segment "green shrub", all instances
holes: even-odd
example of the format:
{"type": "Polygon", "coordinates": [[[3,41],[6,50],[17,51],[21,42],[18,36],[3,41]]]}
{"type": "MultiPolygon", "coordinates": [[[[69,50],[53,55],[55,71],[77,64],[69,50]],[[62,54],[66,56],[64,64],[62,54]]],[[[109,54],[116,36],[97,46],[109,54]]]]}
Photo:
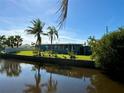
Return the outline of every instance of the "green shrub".
{"type": "Polygon", "coordinates": [[[67,58],[64,54],[63,57],[64,59],[68,59],[67,58]]]}
{"type": "Polygon", "coordinates": [[[70,57],[70,59],[76,59],[76,56],[73,51],[69,52],[68,53],[70,57]]]}
{"type": "Polygon", "coordinates": [[[101,66],[100,67],[108,71],[117,72],[119,72],[124,71],[124,60],[123,56],[124,50],[124,28],[119,28],[117,31],[111,32],[105,35],[99,40],[97,41],[93,47],[94,50],[92,51],[93,53],[93,58],[95,59],[96,63],[97,63],[101,66]]]}
{"type": "Polygon", "coordinates": [[[54,54],[54,57],[57,58],[58,57],[57,54],[54,54]]]}
{"type": "Polygon", "coordinates": [[[38,56],[38,50],[34,49],[33,52],[33,56],[38,56]]]}

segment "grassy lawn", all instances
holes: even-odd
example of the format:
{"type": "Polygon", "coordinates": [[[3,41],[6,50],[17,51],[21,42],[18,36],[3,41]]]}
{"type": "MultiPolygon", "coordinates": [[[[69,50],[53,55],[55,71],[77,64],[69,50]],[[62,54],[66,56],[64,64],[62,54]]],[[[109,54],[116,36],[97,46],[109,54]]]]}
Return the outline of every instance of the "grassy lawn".
{"type": "Polygon", "coordinates": [[[19,51],[21,52],[17,52],[16,55],[22,55],[29,56],[33,56],[33,51],[19,51]]]}
{"type": "MultiPolygon", "coordinates": [[[[77,55],[76,56],[76,60],[87,60],[91,61],[91,59],[92,61],[91,56],[77,55]]],[[[33,56],[33,51],[19,51],[21,52],[17,52],[16,55],[22,55],[29,56],[33,56]]],[[[70,59],[68,54],[56,54],[57,56],[57,58],[68,59],[70,59]]],[[[49,56],[48,52],[43,52],[44,56],[45,57],[49,57],[49,56]]],[[[53,57],[55,56],[50,56],[53,57]]],[[[42,53],[42,52],[41,51],[41,53],[42,53]]]]}

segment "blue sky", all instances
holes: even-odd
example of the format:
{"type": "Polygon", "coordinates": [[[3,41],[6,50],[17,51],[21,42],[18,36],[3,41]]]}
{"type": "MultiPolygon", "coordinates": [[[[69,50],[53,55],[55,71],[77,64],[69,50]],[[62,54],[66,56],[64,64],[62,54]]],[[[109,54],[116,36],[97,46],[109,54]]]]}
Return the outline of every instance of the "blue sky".
{"type": "MultiPolygon", "coordinates": [[[[124,8],[123,3],[124,5],[124,0],[69,0],[68,18],[67,19],[64,28],[59,31],[60,38],[54,43],[82,43],[87,40],[88,36],[95,36],[96,38],[100,38],[105,32],[105,27],[108,26],[110,31],[116,30],[118,27],[123,26],[124,22],[124,14],[123,10],[124,8]]],[[[30,35],[25,35],[27,34],[23,31],[28,27],[26,26],[31,26],[30,22],[32,19],[39,18],[44,22],[46,23],[45,29],[46,27],[50,25],[57,25],[57,19],[58,15],[56,13],[57,9],[59,5],[58,2],[60,0],[0,0],[0,34],[11,35],[21,35],[24,39],[24,43],[30,43],[35,41],[35,40],[34,36],[30,35]]],[[[43,36],[43,43],[50,43],[48,38],[43,36]]],[[[43,30],[47,31],[46,29],[43,30]]]]}

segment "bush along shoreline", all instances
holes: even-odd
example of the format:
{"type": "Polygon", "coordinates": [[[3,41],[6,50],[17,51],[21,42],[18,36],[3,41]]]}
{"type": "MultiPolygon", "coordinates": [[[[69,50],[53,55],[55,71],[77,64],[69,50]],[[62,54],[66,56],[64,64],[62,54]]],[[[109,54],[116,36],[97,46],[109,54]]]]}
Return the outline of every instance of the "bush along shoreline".
{"type": "Polygon", "coordinates": [[[93,57],[95,60],[96,64],[98,64],[100,68],[101,68],[105,71],[110,74],[116,75],[120,75],[123,76],[123,73],[121,72],[124,72],[124,59],[123,55],[124,51],[124,28],[119,28],[119,29],[113,32],[106,33],[100,40],[95,40],[93,41],[95,42],[91,43],[92,47],[93,57]]]}

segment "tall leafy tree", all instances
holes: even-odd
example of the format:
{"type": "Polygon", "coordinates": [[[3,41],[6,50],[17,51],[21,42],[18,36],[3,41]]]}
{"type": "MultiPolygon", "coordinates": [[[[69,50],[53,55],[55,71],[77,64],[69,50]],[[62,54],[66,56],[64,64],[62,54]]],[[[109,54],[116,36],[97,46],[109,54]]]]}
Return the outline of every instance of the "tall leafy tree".
{"type": "Polygon", "coordinates": [[[5,45],[6,39],[5,35],[1,35],[3,36],[0,36],[0,48],[4,48],[6,44],[5,45]]]}
{"type": "Polygon", "coordinates": [[[124,71],[124,59],[123,55],[124,51],[124,28],[122,27],[117,30],[104,35],[103,36],[101,39],[97,40],[97,42],[96,42],[94,47],[93,45],[93,52],[92,50],[93,56],[93,57],[95,60],[95,61],[99,66],[110,74],[112,74],[119,77],[122,77],[122,73],[120,72],[124,71]]]}
{"type": "Polygon", "coordinates": [[[13,48],[14,48],[15,44],[15,40],[14,36],[9,36],[6,41],[7,46],[13,48]]]}
{"type": "Polygon", "coordinates": [[[28,29],[24,30],[29,34],[31,34],[35,36],[36,38],[37,36],[36,44],[38,47],[39,52],[38,55],[40,55],[40,46],[42,42],[41,34],[43,34],[44,36],[43,29],[43,28],[45,24],[44,22],[40,21],[40,19],[36,19],[31,22],[33,25],[31,28],[29,25],[28,29]]]}
{"type": "Polygon", "coordinates": [[[22,45],[22,44],[23,38],[22,40],[21,36],[17,35],[15,37],[15,43],[17,48],[22,45]]]}
{"type": "Polygon", "coordinates": [[[47,29],[48,29],[48,33],[47,33],[49,37],[51,44],[53,44],[53,39],[54,41],[57,37],[58,39],[58,32],[54,26],[51,27],[50,25],[47,29]]]}

